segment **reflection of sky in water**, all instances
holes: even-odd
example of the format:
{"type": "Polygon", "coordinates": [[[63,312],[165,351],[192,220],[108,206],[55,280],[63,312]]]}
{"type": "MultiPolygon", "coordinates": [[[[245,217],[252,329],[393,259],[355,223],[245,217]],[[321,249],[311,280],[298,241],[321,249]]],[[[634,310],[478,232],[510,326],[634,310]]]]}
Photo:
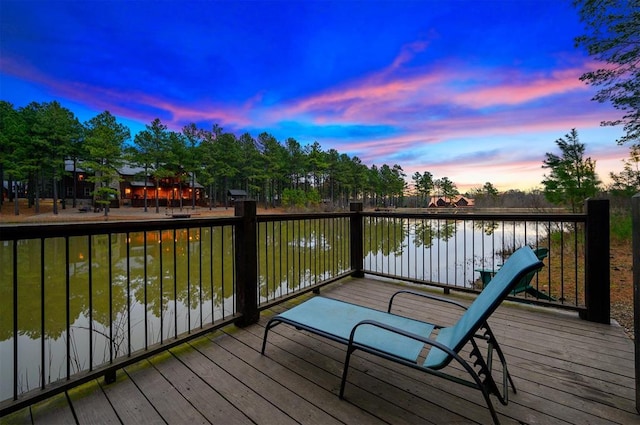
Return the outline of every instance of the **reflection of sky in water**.
{"type": "MultiPolygon", "coordinates": [[[[110,360],[109,342],[109,328],[94,321],[92,332],[89,331],[89,318],[82,313],[70,327],[72,346],[71,374],[89,369],[90,356],[89,349],[90,345],[89,338],[93,338],[93,368],[110,360]]],[[[19,393],[40,387],[41,340],[22,335],[18,337],[19,365],[19,393]]],[[[66,331],[57,338],[47,338],[45,342],[45,382],[49,383],[66,377],[66,331]]],[[[13,368],[13,338],[0,342],[0,399],[12,398],[13,368]]],[[[143,304],[132,304],[131,309],[131,352],[143,349],[145,340],[145,310],[143,304]]],[[[122,325],[114,326],[113,337],[115,345],[113,354],[114,358],[128,355],[128,342],[123,314],[117,314],[114,323],[122,325]]],[[[191,309],[191,329],[199,329],[201,313],[204,325],[211,323],[211,303],[203,302],[201,311],[200,306],[191,309]]],[[[160,343],[160,318],[146,312],[148,345],[160,343]]],[[[165,310],[162,337],[164,341],[175,336],[174,303],[170,302],[165,310]]],[[[186,332],[188,325],[187,309],[185,304],[178,300],[177,304],[178,318],[178,334],[186,332]]],[[[225,311],[233,311],[235,299],[231,297],[225,299],[225,311]]],[[[222,306],[217,305],[214,313],[216,320],[222,317],[222,306]]]]}
{"type": "Polygon", "coordinates": [[[380,219],[372,218],[373,225],[365,226],[364,232],[365,244],[365,271],[401,276],[406,278],[470,288],[478,276],[476,269],[495,269],[503,262],[505,257],[516,248],[526,244],[535,245],[547,235],[546,229],[531,223],[471,222],[440,220],[412,220],[380,219]]]}

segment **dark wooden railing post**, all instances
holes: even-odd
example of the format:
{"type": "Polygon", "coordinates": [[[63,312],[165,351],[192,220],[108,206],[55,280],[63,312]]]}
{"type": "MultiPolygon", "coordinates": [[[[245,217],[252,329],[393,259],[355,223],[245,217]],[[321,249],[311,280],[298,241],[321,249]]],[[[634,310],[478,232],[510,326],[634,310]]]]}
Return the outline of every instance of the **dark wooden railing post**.
{"type": "Polygon", "coordinates": [[[363,266],[364,261],[363,238],[363,217],[361,213],[363,210],[363,202],[352,202],[350,205],[350,211],[354,213],[350,218],[350,258],[352,271],[351,276],[356,277],[364,277],[363,266]]]}
{"type": "Polygon", "coordinates": [[[585,295],[586,311],[580,317],[586,320],[606,324],[610,324],[610,235],[609,200],[603,199],[588,199],[586,203],[586,223],[585,272],[585,295]]]}
{"type": "Polygon", "coordinates": [[[241,224],[236,229],[235,252],[236,294],[236,311],[242,316],[234,323],[238,326],[245,326],[259,321],[258,300],[258,287],[257,264],[258,259],[257,246],[257,227],[256,202],[248,200],[235,201],[235,215],[242,218],[241,224]]]}
{"type": "Polygon", "coordinates": [[[640,414],[640,193],[632,197],[632,245],[633,275],[634,289],[633,293],[634,311],[634,334],[635,356],[636,409],[640,414]]]}

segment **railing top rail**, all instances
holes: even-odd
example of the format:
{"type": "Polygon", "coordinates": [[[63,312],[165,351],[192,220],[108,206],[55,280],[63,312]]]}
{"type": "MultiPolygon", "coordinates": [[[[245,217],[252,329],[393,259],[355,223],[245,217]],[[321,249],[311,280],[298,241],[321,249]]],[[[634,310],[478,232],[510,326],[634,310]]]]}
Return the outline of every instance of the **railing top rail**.
{"type": "MultiPolygon", "coordinates": [[[[166,230],[182,228],[193,228],[211,226],[235,225],[240,221],[240,217],[210,217],[206,218],[177,219],[173,218],[144,221],[140,220],[101,222],[81,222],[18,224],[8,224],[0,225],[0,240],[36,239],[42,238],[121,233],[143,231],[166,230]]],[[[346,212],[308,213],[280,214],[261,214],[257,216],[257,222],[272,222],[297,220],[349,217],[355,214],[372,217],[391,217],[415,219],[479,220],[496,221],[548,221],[581,222],[585,221],[587,215],[583,213],[506,213],[502,212],[480,213],[473,211],[453,212],[379,212],[371,211],[358,213],[346,212]]]]}
{"type": "Polygon", "coordinates": [[[314,219],[333,218],[349,217],[355,214],[354,212],[325,212],[321,213],[298,213],[276,214],[261,214],[257,215],[257,222],[266,222],[298,220],[314,219]]]}
{"type": "Polygon", "coordinates": [[[233,225],[239,223],[240,217],[211,217],[209,218],[183,219],[175,219],[171,218],[145,221],[139,220],[104,222],[75,222],[55,223],[13,224],[0,225],[0,241],[45,238],[107,234],[179,229],[233,225]]]}
{"type": "Polygon", "coordinates": [[[535,212],[529,213],[482,213],[467,211],[458,213],[444,212],[430,212],[420,213],[398,212],[363,212],[362,215],[372,217],[389,217],[429,219],[466,220],[508,221],[552,221],[575,222],[585,222],[587,215],[583,213],[539,213],[535,212]]]}

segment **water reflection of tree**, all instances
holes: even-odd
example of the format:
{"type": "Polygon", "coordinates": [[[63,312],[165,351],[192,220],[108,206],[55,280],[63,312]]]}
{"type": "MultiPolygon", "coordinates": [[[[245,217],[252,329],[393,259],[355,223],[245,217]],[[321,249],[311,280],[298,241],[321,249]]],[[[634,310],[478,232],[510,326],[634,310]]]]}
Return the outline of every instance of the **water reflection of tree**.
{"type": "Polygon", "coordinates": [[[454,220],[438,220],[437,233],[439,239],[445,241],[451,238],[456,235],[457,229],[457,222],[454,220]]]}
{"type": "MultiPolygon", "coordinates": [[[[234,299],[234,251],[232,226],[188,230],[140,232],[105,235],[70,237],[67,263],[65,238],[46,239],[44,271],[40,270],[41,243],[39,239],[20,241],[18,248],[18,332],[35,340],[42,337],[41,273],[44,273],[44,337],[54,339],[67,334],[67,266],[69,275],[68,317],[70,327],[83,315],[90,323],[91,331],[106,336],[118,351],[123,343],[116,340],[123,317],[130,321],[136,305],[143,305],[143,314],[125,327],[146,326],[152,342],[156,341],[178,322],[178,329],[192,329],[204,318],[221,317],[226,300],[234,299]],[[164,329],[157,329],[160,319],[164,329]]],[[[261,296],[272,297],[284,287],[286,291],[319,282],[350,269],[349,218],[268,222],[268,233],[261,233],[259,245],[261,296]]],[[[2,267],[0,273],[0,341],[13,338],[13,271],[11,267],[2,267]]],[[[377,244],[386,252],[397,247],[396,241],[401,241],[405,230],[400,223],[384,225],[384,233],[378,231],[377,244]]],[[[0,245],[0,261],[4,264],[13,264],[12,244],[0,245]]]]}
{"type": "Polygon", "coordinates": [[[499,227],[499,222],[493,221],[487,221],[481,220],[483,221],[475,221],[474,223],[474,227],[484,232],[485,235],[489,236],[493,234],[499,227]]]}
{"type": "MultiPolygon", "coordinates": [[[[40,268],[42,249],[42,242],[38,239],[20,241],[17,250],[18,257],[17,266],[18,286],[17,305],[13,305],[13,267],[2,267],[3,271],[0,280],[0,297],[3,301],[3,305],[0,309],[0,340],[7,340],[13,336],[13,311],[17,307],[18,325],[18,333],[36,339],[41,337],[43,330],[43,313],[44,315],[44,337],[58,339],[66,330],[67,309],[70,323],[75,322],[79,316],[87,310],[89,295],[87,280],[87,238],[74,237],[69,239],[69,262],[67,266],[65,239],[60,237],[46,240],[44,248],[44,270],[40,268]],[[67,299],[67,270],[69,274],[69,295],[67,299]],[[45,297],[43,306],[41,299],[41,293],[45,297]]],[[[11,265],[13,256],[11,245],[0,246],[0,258],[3,265],[11,265]]]]}
{"type": "Polygon", "coordinates": [[[430,248],[433,244],[433,240],[436,234],[436,230],[432,224],[431,220],[424,220],[414,223],[414,245],[419,248],[421,247],[430,248]]]}
{"type": "Polygon", "coordinates": [[[284,221],[261,223],[258,230],[259,238],[259,261],[258,265],[260,296],[266,300],[322,281],[339,274],[350,268],[349,251],[349,223],[347,219],[328,219],[284,221]]]}
{"type": "Polygon", "coordinates": [[[407,235],[408,229],[405,219],[389,217],[372,217],[365,223],[364,236],[364,255],[375,255],[379,253],[385,256],[392,254],[397,255],[401,255],[405,247],[403,243],[407,235]]]}
{"type": "MultiPolygon", "coordinates": [[[[125,234],[92,236],[90,259],[88,237],[69,237],[69,321],[71,325],[82,315],[91,318],[95,324],[108,328],[118,312],[127,312],[129,306],[136,302],[147,306],[147,310],[153,317],[160,317],[162,311],[166,311],[170,302],[177,300],[193,309],[198,308],[200,301],[215,299],[216,306],[233,293],[233,246],[231,242],[231,229],[213,228],[203,230],[204,239],[200,242],[200,230],[194,229],[173,235],[173,231],[162,232],[162,244],[158,232],[147,233],[146,250],[143,233],[125,234]],[[215,254],[208,255],[211,248],[215,254]],[[159,291],[162,282],[162,297],[159,291]]],[[[41,286],[42,277],[40,268],[41,244],[39,239],[21,241],[18,248],[18,333],[36,339],[42,335],[41,293],[44,292],[45,337],[57,339],[67,330],[66,250],[64,238],[46,239],[44,265],[44,291],[41,286]]],[[[11,267],[2,267],[0,278],[0,296],[2,300],[0,334],[0,341],[13,337],[13,271],[11,267]]],[[[5,264],[12,264],[12,246],[0,246],[0,260],[5,264]]]]}
{"type": "Polygon", "coordinates": [[[457,220],[421,220],[415,222],[413,229],[414,233],[413,243],[418,248],[422,247],[427,248],[432,248],[435,239],[445,241],[454,237],[457,232],[457,220]]]}

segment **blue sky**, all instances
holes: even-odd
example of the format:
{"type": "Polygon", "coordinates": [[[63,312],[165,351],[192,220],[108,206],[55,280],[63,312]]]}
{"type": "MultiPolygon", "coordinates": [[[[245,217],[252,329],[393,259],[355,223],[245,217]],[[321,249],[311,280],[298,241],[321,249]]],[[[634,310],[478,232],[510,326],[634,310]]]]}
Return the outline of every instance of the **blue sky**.
{"type": "Polygon", "coordinates": [[[192,121],[209,130],[214,123],[238,135],[248,132],[254,136],[266,131],[282,141],[291,136],[304,145],[318,141],[325,151],[331,148],[360,158],[366,165],[400,164],[409,178],[415,172],[430,171],[436,178],[449,177],[463,191],[489,181],[502,190],[539,188],[545,172],[541,167],[546,152],[558,153],[555,141],[576,127],[590,157],[597,161],[596,171],[606,183],[610,171],[620,171],[629,150],[614,143],[621,129],[600,127],[600,121],[619,116],[610,105],[590,101],[595,91],[578,80],[582,73],[599,65],[574,45],[574,37],[584,31],[570,0],[328,1],[2,1],[0,8],[0,98],[20,107],[32,102],[59,101],[84,121],[107,109],[136,133],[157,117],[175,131],[192,121]]]}

